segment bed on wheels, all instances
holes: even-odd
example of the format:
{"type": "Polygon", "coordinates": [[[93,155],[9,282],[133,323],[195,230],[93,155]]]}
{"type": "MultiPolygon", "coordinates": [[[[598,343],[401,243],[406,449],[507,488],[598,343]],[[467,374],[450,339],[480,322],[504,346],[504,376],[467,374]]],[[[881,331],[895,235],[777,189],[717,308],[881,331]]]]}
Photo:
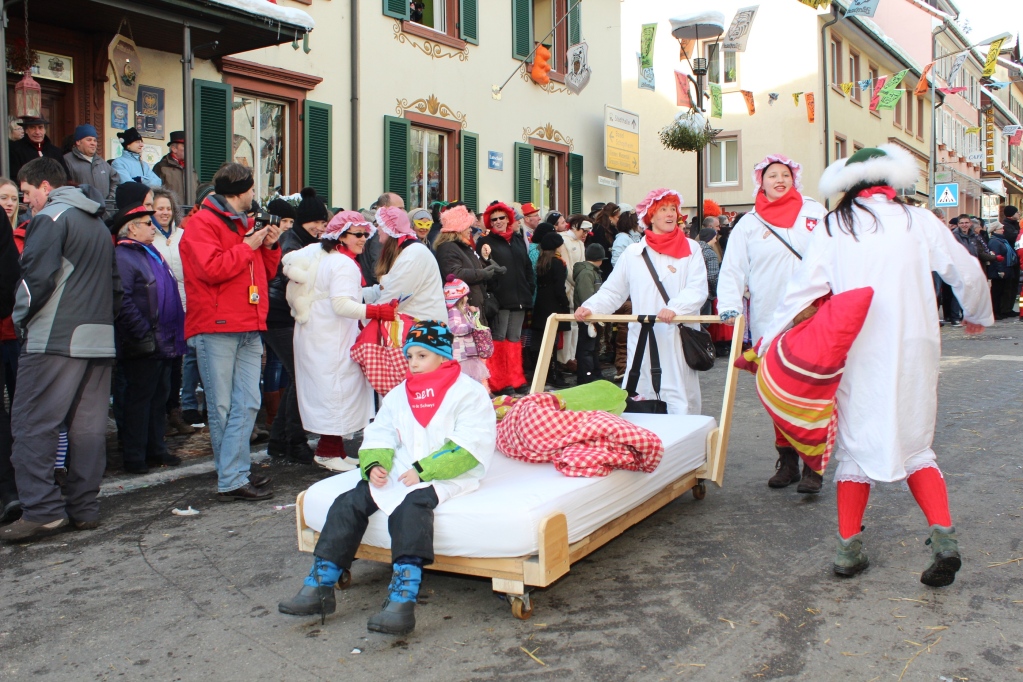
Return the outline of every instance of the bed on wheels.
{"type": "MultiPolygon", "coordinates": [[[[689,490],[697,501],[705,497],[707,480],[722,485],[737,377],[734,363],[741,349],[745,321],[740,315],[732,331],[731,357],[717,360],[727,364],[720,419],[697,415],[623,414],[624,418],[657,434],[665,445],[665,455],[653,474],[618,470],[603,478],[571,478],[558,473],[553,466],[520,462],[498,454],[476,492],[450,499],[435,510],[435,561],[427,570],[491,578],[494,591],[507,595],[513,615],[522,620],[532,616],[531,589],[550,585],[569,572],[572,565],[689,490]]],[[[321,480],[297,496],[296,514],[299,551],[312,552],[333,499],[357,485],[360,471],[356,470],[321,480]]],[[[373,514],[356,558],[391,564],[386,515],[373,514]]],[[[539,357],[550,357],[556,338],[557,323],[574,319],[569,315],[552,315],[548,320],[539,357]]],[[[541,392],[545,386],[547,367],[544,363],[535,373],[530,392],[541,392]]],[[[636,322],[636,316],[594,315],[591,319],[598,322],[636,322]]],[[[676,322],[718,323],[716,315],[675,317],[676,322]]]]}

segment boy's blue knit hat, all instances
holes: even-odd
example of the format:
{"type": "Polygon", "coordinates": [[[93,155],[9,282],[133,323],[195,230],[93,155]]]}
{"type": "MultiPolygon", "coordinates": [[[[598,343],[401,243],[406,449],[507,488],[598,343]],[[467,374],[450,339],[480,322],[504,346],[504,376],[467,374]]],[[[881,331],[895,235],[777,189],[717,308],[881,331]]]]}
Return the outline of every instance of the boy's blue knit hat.
{"type": "Polygon", "coordinates": [[[437,321],[421,321],[416,323],[410,328],[402,351],[406,354],[411,346],[418,346],[435,353],[449,360],[453,360],[453,335],[444,323],[437,321]]]}

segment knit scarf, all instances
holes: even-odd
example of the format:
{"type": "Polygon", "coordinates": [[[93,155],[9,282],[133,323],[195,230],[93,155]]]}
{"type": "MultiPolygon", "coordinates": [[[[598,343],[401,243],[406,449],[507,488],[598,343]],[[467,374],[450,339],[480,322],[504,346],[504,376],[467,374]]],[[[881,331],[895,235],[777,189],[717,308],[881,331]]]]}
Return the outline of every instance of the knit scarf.
{"type": "Polygon", "coordinates": [[[655,232],[651,229],[645,230],[645,236],[647,244],[651,249],[660,254],[679,259],[687,257],[691,255],[691,251],[688,240],[682,229],[676,226],[676,229],[668,233],[661,234],[655,232]]]}
{"type": "Polygon", "coordinates": [[[423,427],[427,427],[441,405],[446,394],[459,377],[461,373],[461,366],[457,361],[449,360],[441,364],[439,368],[432,372],[417,374],[408,373],[406,380],[406,396],[416,421],[423,427]]]}
{"type": "Polygon", "coordinates": [[[890,186],[880,185],[870,187],[861,191],[857,195],[858,198],[869,198],[878,194],[884,194],[889,200],[893,200],[897,194],[896,190],[890,186]]]}
{"type": "Polygon", "coordinates": [[[342,244],[339,244],[337,248],[337,252],[351,259],[360,270],[361,287],[366,287],[367,285],[364,275],[362,273],[361,267],[357,260],[357,255],[342,244]]]}
{"type": "Polygon", "coordinates": [[[803,198],[794,185],[784,195],[773,201],[769,201],[763,191],[757,194],[755,202],[755,207],[757,214],[772,226],[787,229],[793,227],[803,206],[803,198]]]}
{"type": "Polygon", "coordinates": [[[496,235],[502,238],[507,242],[510,243],[514,235],[514,231],[509,227],[503,232],[498,232],[492,229],[490,233],[496,235]]]}

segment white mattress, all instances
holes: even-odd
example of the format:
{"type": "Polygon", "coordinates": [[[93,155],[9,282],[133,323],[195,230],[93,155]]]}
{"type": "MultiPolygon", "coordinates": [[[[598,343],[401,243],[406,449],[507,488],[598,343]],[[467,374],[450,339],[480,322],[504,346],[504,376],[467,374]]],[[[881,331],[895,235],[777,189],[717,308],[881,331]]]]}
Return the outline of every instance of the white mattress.
{"type": "MultiPolygon", "coordinates": [[[[514,557],[538,553],[538,531],[540,522],[551,513],[560,512],[566,514],[570,543],[580,540],[610,521],[646,501],[671,482],[703,465],[706,460],[706,436],[716,425],[714,418],[703,416],[628,414],[623,416],[631,422],[657,433],[665,444],[665,455],[653,474],[618,470],[601,478],[571,478],[557,472],[552,464],[531,464],[510,459],[498,453],[477,491],[448,500],[435,510],[435,554],[465,557],[514,557]]],[[[319,481],[308,489],[304,499],[305,524],[317,531],[321,530],[331,505],[337,496],[355,487],[360,479],[359,470],[354,470],[319,481]]],[[[391,548],[386,515],[377,513],[372,515],[363,542],[374,547],[391,548]]]]}

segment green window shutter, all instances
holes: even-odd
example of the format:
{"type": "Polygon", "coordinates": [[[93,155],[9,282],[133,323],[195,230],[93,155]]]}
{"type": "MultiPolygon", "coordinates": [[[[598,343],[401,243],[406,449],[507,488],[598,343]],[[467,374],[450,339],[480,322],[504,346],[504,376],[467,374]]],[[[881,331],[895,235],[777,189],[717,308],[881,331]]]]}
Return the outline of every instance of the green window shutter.
{"type": "Polygon", "coordinates": [[[581,0],[568,0],[571,7],[567,20],[568,24],[568,38],[569,46],[577,44],[581,41],[581,26],[580,22],[581,14],[581,0]]]}
{"type": "Polygon", "coordinates": [[[410,20],[410,5],[409,0],[383,0],[383,14],[397,19],[410,20]]]}
{"type": "Polygon", "coordinates": [[[479,203],[479,143],[477,134],[463,131],[460,137],[460,181],[461,199],[470,211],[477,212],[479,203]]]}
{"type": "Polygon", "coordinates": [[[411,129],[410,121],[400,118],[389,116],[384,116],[384,191],[394,193],[402,197],[406,203],[409,199],[409,141],[411,129]]]}
{"type": "Polygon", "coordinates": [[[479,0],[459,0],[459,34],[462,40],[478,46],[478,4],[479,0]]]}
{"type": "Polygon", "coordinates": [[[332,105],[306,100],[303,119],[304,127],[304,185],[315,188],[319,196],[323,198],[327,205],[331,205],[331,193],[332,105]]]}
{"type": "Polygon", "coordinates": [[[567,158],[569,191],[569,214],[583,214],[583,156],[569,153],[567,158]]]}
{"type": "Polygon", "coordinates": [[[533,48],[533,33],[532,0],[512,0],[513,57],[518,60],[523,60],[528,58],[533,48]]]}
{"type": "Polygon", "coordinates": [[[514,193],[514,202],[525,203],[533,201],[533,160],[534,146],[521,143],[515,143],[514,193]]]}
{"type": "Polygon", "coordinates": [[[216,172],[223,163],[231,159],[232,154],[233,122],[233,88],[228,84],[196,79],[193,83],[193,118],[194,122],[193,145],[193,156],[195,168],[200,182],[210,182],[216,172]]]}

